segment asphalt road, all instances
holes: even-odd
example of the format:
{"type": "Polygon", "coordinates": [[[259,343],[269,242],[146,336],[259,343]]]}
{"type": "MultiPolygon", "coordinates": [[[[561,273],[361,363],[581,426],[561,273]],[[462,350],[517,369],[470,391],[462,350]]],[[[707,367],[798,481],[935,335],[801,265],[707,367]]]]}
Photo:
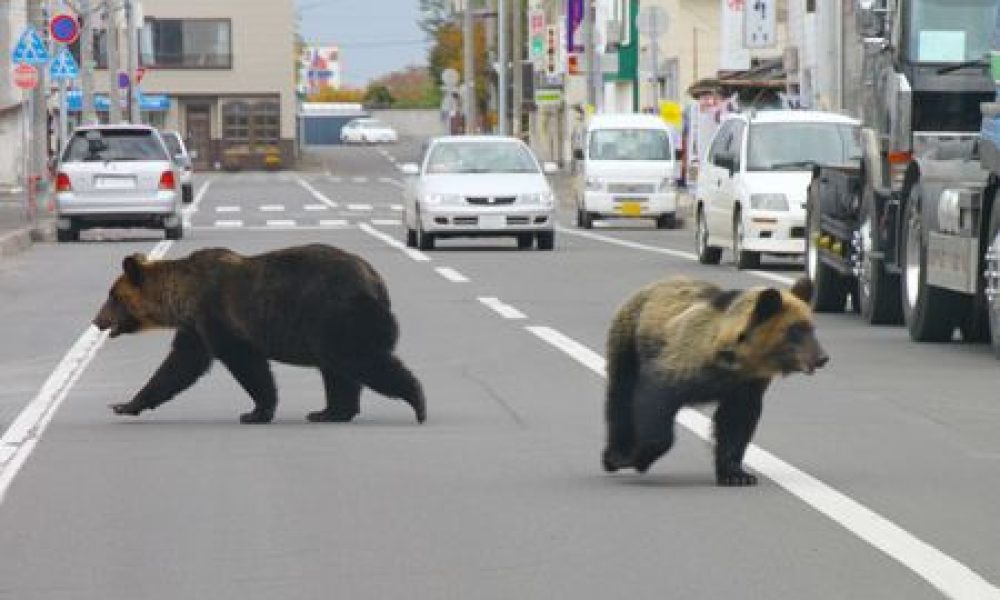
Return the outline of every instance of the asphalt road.
{"type": "Polygon", "coordinates": [[[1000,367],[984,346],[912,344],[901,328],[869,328],[851,315],[819,316],[818,332],[833,361],[816,376],[783,379],[770,389],[749,465],[763,475],[757,488],[716,488],[701,413],[687,413],[675,448],[645,476],[601,472],[604,335],[613,310],[633,289],[660,277],[684,273],[734,287],[787,282],[801,273],[795,264],[772,265],[763,273],[736,272],[727,256],[720,267],[705,267],[693,262],[691,233],[613,224],[585,232],[573,228],[571,211],[562,207],[555,252],[517,251],[512,240],[447,240],[426,254],[401,251],[400,174],[394,163],[415,159],[419,144],[411,141],[385,148],[339,148],[324,156],[327,169],[303,173],[208,174],[197,181],[198,199],[185,240],[170,244],[140,232],[93,234],[78,244],[45,244],[0,264],[0,432],[0,599],[614,598],[991,598],[1000,596],[1000,397],[1000,367]],[[370,260],[387,280],[402,332],[399,354],[423,382],[428,399],[428,423],[418,427],[408,406],[365,391],[361,416],[350,424],[308,424],[303,417],[324,404],[320,376],[313,370],[276,366],[280,400],[275,423],[258,428],[236,422],[250,401],[220,365],[176,400],[138,418],[115,417],[106,405],[131,398],[168,351],[169,333],[153,333],[105,341],[87,328],[125,254],[143,252],[179,257],[204,246],[226,246],[247,254],[315,240],[338,245],[370,260]]]}

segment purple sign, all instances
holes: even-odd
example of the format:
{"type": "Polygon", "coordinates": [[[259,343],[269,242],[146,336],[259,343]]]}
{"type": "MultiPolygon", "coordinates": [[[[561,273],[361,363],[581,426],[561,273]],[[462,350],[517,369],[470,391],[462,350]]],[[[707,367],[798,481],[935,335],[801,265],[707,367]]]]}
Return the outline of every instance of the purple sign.
{"type": "Polygon", "coordinates": [[[571,53],[584,51],[584,43],[582,25],[583,25],[585,0],[567,0],[567,6],[566,12],[567,18],[567,52],[571,53]]]}
{"type": "Polygon", "coordinates": [[[127,89],[130,84],[129,78],[127,73],[123,72],[119,72],[117,76],[117,84],[120,89],[127,89]]]}

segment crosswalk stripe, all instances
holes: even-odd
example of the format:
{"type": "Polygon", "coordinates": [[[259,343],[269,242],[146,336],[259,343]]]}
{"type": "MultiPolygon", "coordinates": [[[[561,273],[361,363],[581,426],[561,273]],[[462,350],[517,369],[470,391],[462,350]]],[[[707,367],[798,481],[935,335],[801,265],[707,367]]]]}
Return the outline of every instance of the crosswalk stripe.
{"type": "Polygon", "coordinates": [[[227,213],[240,212],[242,207],[237,206],[219,206],[215,208],[215,212],[222,213],[227,213]]]}
{"type": "Polygon", "coordinates": [[[292,220],[267,220],[266,222],[267,226],[272,227],[293,227],[296,225],[296,221],[292,220]]]}
{"type": "Polygon", "coordinates": [[[348,204],[347,206],[348,210],[357,211],[369,211],[373,210],[373,206],[370,204],[348,204]]]}
{"type": "Polygon", "coordinates": [[[281,212],[285,210],[285,207],[282,205],[261,205],[259,210],[266,212],[281,212]]]}
{"type": "Polygon", "coordinates": [[[215,227],[221,227],[225,228],[230,227],[243,227],[243,220],[216,220],[214,223],[215,227]]]}
{"type": "Polygon", "coordinates": [[[306,211],[325,211],[331,208],[323,204],[311,204],[303,206],[306,211]]]}
{"type": "Polygon", "coordinates": [[[372,219],[371,222],[373,225],[390,226],[396,226],[401,225],[401,221],[398,219],[372,219]]]}

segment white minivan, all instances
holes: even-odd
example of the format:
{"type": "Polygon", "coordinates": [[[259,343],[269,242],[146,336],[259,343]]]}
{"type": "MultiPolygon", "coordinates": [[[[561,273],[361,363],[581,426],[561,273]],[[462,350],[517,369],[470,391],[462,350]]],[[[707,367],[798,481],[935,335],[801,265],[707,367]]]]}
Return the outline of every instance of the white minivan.
{"type": "Polygon", "coordinates": [[[577,170],[576,193],[577,224],[584,229],[591,228],[596,218],[635,218],[654,219],[658,228],[672,228],[676,226],[677,200],[677,165],[672,129],[659,116],[644,114],[599,114],[591,117],[587,125],[582,148],[574,149],[574,157],[581,165],[577,170]]]}

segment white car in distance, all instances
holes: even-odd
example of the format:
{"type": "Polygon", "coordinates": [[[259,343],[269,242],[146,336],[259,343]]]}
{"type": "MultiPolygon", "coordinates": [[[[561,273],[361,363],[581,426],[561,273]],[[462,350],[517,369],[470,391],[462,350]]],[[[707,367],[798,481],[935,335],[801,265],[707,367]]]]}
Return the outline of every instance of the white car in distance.
{"type": "Polygon", "coordinates": [[[528,145],[512,137],[482,135],[478,136],[445,136],[433,139],[424,154],[421,164],[409,163],[402,165],[403,173],[409,176],[404,192],[404,222],[407,245],[425,250],[432,249],[436,239],[462,237],[514,237],[520,249],[529,249],[536,242],[539,250],[553,250],[555,237],[555,196],[544,174],[557,171],[555,163],[546,163],[542,167],[528,145]]]}
{"type": "Polygon", "coordinates": [[[805,250],[807,188],[815,165],[843,165],[855,162],[860,155],[860,126],[857,120],[832,113],[798,110],[768,110],[734,114],[725,119],[712,139],[705,161],[699,168],[695,207],[695,248],[702,264],[719,264],[724,248],[731,248],[737,269],[759,268],[761,255],[802,256],[805,250]]]}
{"type": "Polygon", "coordinates": [[[392,127],[373,118],[361,118],[350,121],[342,128],[340,137],[342,143],[393,143],[398,141],[398,134],[392,127]]]}

